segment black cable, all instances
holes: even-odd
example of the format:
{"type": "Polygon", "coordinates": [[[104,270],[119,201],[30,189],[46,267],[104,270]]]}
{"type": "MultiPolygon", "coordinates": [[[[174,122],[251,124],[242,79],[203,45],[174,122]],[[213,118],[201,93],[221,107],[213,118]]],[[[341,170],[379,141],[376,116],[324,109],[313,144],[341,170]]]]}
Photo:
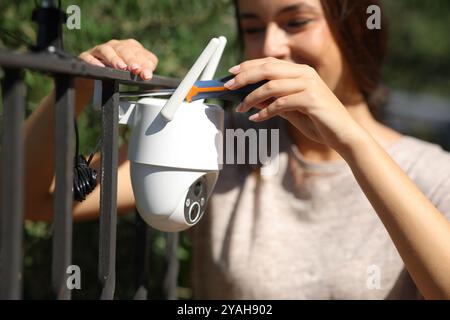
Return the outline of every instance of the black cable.
{"type": "Polygon", "coordinates": [[[98,142],[96,147],[87,160],[79,152],[79,135],[78,128],[76,120],[74,120],[76,139],[74,167],[73,186],[73,196],[75,201],[81,202],[85,200],[87,195],[89,195],[95,188],[97,184],[97,171],[89,166],[92,160],[95,153],[101,144],[101,140],[98,142]]]}

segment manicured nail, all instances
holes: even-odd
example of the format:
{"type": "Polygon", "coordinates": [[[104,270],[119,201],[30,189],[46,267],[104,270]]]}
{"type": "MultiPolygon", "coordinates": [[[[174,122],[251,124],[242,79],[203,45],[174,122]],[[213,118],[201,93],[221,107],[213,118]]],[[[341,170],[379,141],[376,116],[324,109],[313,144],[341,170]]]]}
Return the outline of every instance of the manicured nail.
{"type": "Polygon", "coordinates": [[[139,69],[139,65],[136,63],[134,63],[130,65],[130,69],[132,70],[136,70],[139,69]]]}
{"type": "Polygon", "coordinates": [[[231,89],[235,84],[236,83],[235,78],[234,78],[230,80],[224,84],[224,88],[225,87],[229,89],[231,89]]]}
{"type": "Polygon", "coordinates": [[[260,118],[260,117],[259,113],[257,113],[252,115],[248,118],[250,121],[254,121],[260,118]]]}
{"type": "Polygon", "coordinates": [[[123,61],[119,61],[117,64],[118,67],[123,70],[127,68],[127,66],[123,61]]]}
{"type": "Polygon", "coordinates": [[[148,70],[150,69],[145,69],[143,72],[143,77],[146,81],[147,80],[151,79],[153,75],[152,71],[148,70]]]}
{"type": "Polygon", "coordinates": [[[228,70],[229,72],[233,74],[237,74],[240,70],[241,66],[240,68],[240,65],[235,65],[237,66],[234,66],[228,70]]]}

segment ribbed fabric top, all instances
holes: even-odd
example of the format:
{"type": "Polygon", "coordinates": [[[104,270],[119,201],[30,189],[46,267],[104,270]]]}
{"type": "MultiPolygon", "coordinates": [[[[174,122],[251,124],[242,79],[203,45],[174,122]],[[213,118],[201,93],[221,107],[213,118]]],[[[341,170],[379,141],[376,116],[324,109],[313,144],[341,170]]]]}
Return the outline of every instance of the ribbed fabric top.
{"type": "MultiPolygon", "coordinates": [[[[320,163],[314,163],[306,160],[293,143],[281,125],[280,142],[279,169],[276,175],[262,176],[252,173],[241,165],[224,165],[207,211],[199,224],[190,230],[193,243],[193,282],[195,298],[218,299],[413,299],[421,297],[405,269],[404,264],[386,230],[370,203],[360,188],[345,160],[320,163]]],[[[450,220],[450,154],[437,145],[406,135],[385,149],[439,210],[450,220]]]]}

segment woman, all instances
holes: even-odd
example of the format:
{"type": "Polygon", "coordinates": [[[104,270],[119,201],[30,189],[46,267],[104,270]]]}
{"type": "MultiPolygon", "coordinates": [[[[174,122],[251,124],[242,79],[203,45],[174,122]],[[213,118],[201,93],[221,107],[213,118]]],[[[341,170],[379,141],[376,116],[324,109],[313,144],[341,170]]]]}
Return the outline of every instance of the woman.
{"type": "MultiPolygon", "coordinates": [[[[450,298],[450,197],[450,155],[437,146],[396,132],[377,121],[373,116],[379,84],[379,72],[384,53],[384,31],[370,31],[365,25],[367,7],[377,1],[275,0],[238,0],[236,4],[246,61],[230,69],[236,76],[226,85],[231,89],[266,79],[270,81],[247,97],[236,111],[243,113],[254,107],[259,111],[245,123],[257,122],[261,126],[278,125],[281,132],[278,175],[262,176],[246,168],[225,165],[210,201],[210,210],[196,227],[190,230],[194,246],[194,289],[196,298],[289,298],[344,299],[417,298],[419,293],[426,298],[450,298]]],[[[144,76],[144,69],[153,70],[157,60],[138,44],[118,41],[102,45],[81,55],[87,62],[129,69],[144,76]],[[149,65],[143,65],[144,61],[154,61],[149,65]]],[[[133,208],[133,198],[128,175],[128,165],[125,161],[119,170],[119,212],[133,208]]],[[[75,216],[86,217],[96,215],[99,190],[74,209],[75,216]]],[[[45,201],[52,174],[46,171],[46,186],[42,185],[39,206],[48,208],[40,212],[51,212],[51,201],[45,201]]],[[[76,101],[79,111],[89,95],[76,101]]]]}

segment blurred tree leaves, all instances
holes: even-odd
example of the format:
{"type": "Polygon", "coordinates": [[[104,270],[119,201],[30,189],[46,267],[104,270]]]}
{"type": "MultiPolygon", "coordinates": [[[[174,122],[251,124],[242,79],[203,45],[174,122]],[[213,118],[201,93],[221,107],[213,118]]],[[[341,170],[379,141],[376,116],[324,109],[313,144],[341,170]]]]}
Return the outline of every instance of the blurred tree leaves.
{"type": "MultiPolygon", "coordinates": [[[[94,46],[112,39],[135,38],[159,57],[159,63],[156,74],[175,77],[183,77],[210,39],[216,36],[225,35],[229,42],[217,76],[223,75],[230,66],[236,62],[235,37],[235,27],[232,7],[229,0],[214,1],[202,0],[189,1],[173,0],[154,1],[142,0],[115,1],[105,0],[90,1],[80,0],[76,1],[62,1],[63,9],[70,5],[78,5],[81,10],[81,30],[69,30],[64,26],[64,40],[65,50],[75,56],[81,52],[94,46]]],[[[27,222],[25,227],[24,296],[29,299],[51,298],[51,243],[52,225],[44,223],[27,222]]],[[[98,221],[75,223],[73,242],[73,263],[80,265],[82,272],[82,290],[73,292],[74,298],[94,299],[98,297],[97,275],[98,245],[98,221]]],[[[23,1],[1,0],[0,5],[0,49],[28,50],[25,42],[35,43],[36,26],[31,20],[31,13],[35,5],[35,1],[23,1]],[[5,30],[14,37],[6,35],[5,30]]],[[[119,217],[117,240],[117,277],[116,298],[132,298],[135,290],[134,241],[135,234],[134,215],[119,217]]],[[[100,115],[87,106],[79,120],[81,148],[84,153],[90,152],[95,145],[100,133],[100,115]]],[[[164,255],[165,235],[155,231],[152,253],[151,296],[162,298],[161,283],[164,270],[164,255]]],[[[38,105],[41,100],[52,88],[52,79],[42,74],[26,71],[27,95],[27,114],[31,113],[38,105]]],[[[179,254],[181,263],[180,286],[180,298],[189,298],[189,244],[187,239],[182,236],[179,254]]]]}
{"type": "Polygon", "coordinates": [[[389,44],[389,54],[384,70],[384,79],[391,87],[414,92],[429,93],[450,96],[450,39],[447,34],[450,29],[450,2],[445,0],[424,1],[416,0],[384,0],[385,9],[383,13],[388,17],[390,35],[389,44]]]}
{"type": "MultiPolygon", "coordinates": [[[[66,51],[76,56],[81,52],[110,39],[136,38],[160,58],[156,74],[182,78],[212,36],[225,35],[229,42],[217,76],[225,75],[228,68],[236,63],[238,58],[234,13],[231,0],[122,0],[118,1],[102,0],[62,0],[63,8],[75,4],[81,8],[81,30],[69,30],[64,27],[64,40],[66,51]]],[[[388,16],[390,33],[389,54],[384,70],[385,81],[393,88],[416,92],[426,92],[449,96],[450,76],[450,42],[448,35],[450,16],[450,2],[446,0],[421,1],[417,0],[384,0],[385,8],[382,14],[388,16]]],[[[50,298],[51,242],[51,224],[27,222],[25,228],[24,289],[25,299],[50,298]]],[[[98,252],[98,221],[74,224],[74,262],[82,267],[82,290],[74,293],[74,298],[94,299],[98,297],[98,289],[96,280],[98,252]]],[[[5,30],[34,44],[37,26],[30,20],[35,1],[1,0],[0,5],[0,49],[26,50],[24,43],[6,34],[5,30]]],[[[135,289],[134,268],[134,215],[120,217],[118,227],[117,268],[117,298],[132,298],[135,289]]],[[[88,153],[94,147],[99,136],[100,124],[99,114],[88,107],[79,120],[82,152],[88,153]]],[[[49,77],[33,72],[26,72],[28,115],[36,108],[40,100],[51,90],[52,82],[49,77]]],[[[155,232],[152,253],[151,297],[161,297],[161,280],[164,269],[163,261],[165,238],[162,233],[155,232]]],[[[179,256],[181,261],[180,292],[182,298],[189,298],[189,241],[183,236],[179,256]]]]}

